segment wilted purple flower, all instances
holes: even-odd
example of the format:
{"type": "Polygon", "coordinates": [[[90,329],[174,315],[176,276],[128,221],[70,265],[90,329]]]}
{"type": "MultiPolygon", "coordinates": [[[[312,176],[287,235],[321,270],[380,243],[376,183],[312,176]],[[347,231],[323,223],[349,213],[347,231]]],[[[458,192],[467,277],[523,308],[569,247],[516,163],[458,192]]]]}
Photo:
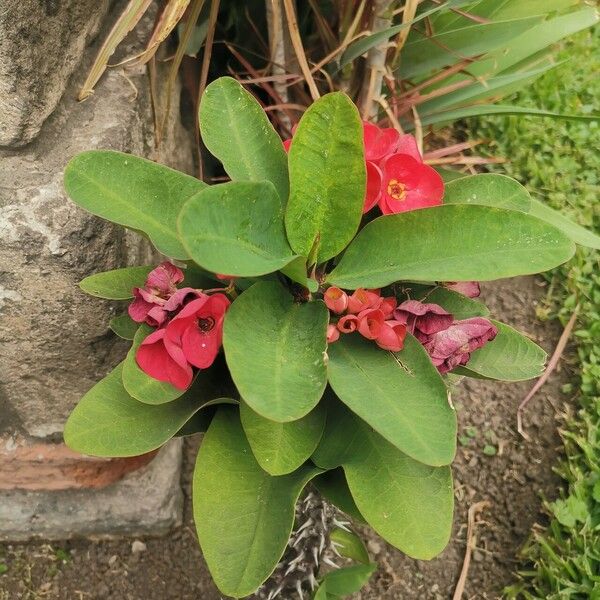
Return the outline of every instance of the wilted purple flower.
{"type": "Polygon", "coordinates": [[[417,300],[407,300],[398,306],[394,311],[394,318],[400,322],[406,324],[408,331],[414,335],[422,342],[424,337],[439,332],[448,328],[452,323],[454,319],[452,315],[439,305],[432,303],[423,303],[417,300]]]}
{"type": "Polygon", "coordinates": [[[476,317],[455,322],[445,330],[439,331],[420,340],[430,356],[433,363],[442,374],[452,370],[458,366],[467,364],[470,358],[471,353],[488,342],[494,339],[498,332],[497,328],[488,320],[480,317],[476,317]]]}

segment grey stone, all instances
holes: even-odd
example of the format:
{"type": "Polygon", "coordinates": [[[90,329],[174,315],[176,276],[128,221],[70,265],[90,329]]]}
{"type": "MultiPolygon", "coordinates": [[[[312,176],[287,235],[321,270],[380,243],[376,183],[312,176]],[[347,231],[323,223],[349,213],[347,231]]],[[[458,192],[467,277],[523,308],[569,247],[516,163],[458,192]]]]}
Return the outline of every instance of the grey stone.
{"type": "Polygon", "coordinates": [[[21,541],[34,538],[53,539],[65,539],[78,536],[107,537],[118,535],[160,535],[181,524],[183,505],[183,495],[179,484],[181,472],[181,440],[174,440],[161,450],[157,457],[147,466],[127,476],[117,483],[99,490],[72,490],[56,492],[26,492],[22,491],[4,492],[0,498],[0,540],[11,541],[21,541]]]}
{"type": "Polygon", "coordinates": [[[0,146],[26,144],[37,135],[43,123],[56,107],[65,90],[69,78],[79,64],[87,43],[97,31],[109,7],[109,0],[3,0],[0,7],[0,146]]]}
{"type": "MultiPolygon", "coordinates": [[[[97,51],[97,47],[88,49],[84,63],[70,82],[61,102],[35,140],[22,149],[0,150],[0,432],[15,431],[34,437],[60,436],[66,418],[84,392],[121,360],[127,347],[109,331],[108,322],[118,305],[88,297],[78,289],[77,282],[92,273],[137,263],[146,264],[157,259],[148,244],[135,234],[86,213],[68,200],[63,190],[62,174],[67,161],[80,151],[96,148],[110,148],[156,159],[188,172],[192,169],[191,136],[182,131],[177,115],[178,91],[173,99],[172,119],[159,154],[154,150],[154,135],[147,77],[142,73],[126,73],[113,69],[106,73],[92,97],[84,103],[77,103],[74,98],[97,51]]],[[[71,8],[76,2],[60,2],[61,10],[94,12],[89,2],[78,1],[82,9],[71,8]]],[[[125,53],[140,50],[140,41],[126,44],[125,53]]],[[[152,15],[148,15],[142,31],[152,24],[152,15]]],[[[28,76],[44,79],[42,72],[28,76]]],[[[76,27],[75,21],[70,21],[68,27],[76,27]]]]}

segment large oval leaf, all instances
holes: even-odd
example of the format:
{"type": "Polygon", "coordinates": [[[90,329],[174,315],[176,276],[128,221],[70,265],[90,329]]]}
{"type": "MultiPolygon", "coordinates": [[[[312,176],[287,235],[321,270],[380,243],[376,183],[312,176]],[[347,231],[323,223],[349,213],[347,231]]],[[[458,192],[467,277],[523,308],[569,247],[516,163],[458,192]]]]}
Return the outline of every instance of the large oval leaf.
{"type": "Polygon", "coordinates": [[[312,454],[317,447],[325,426],[326,411],[322,402],[303,418],[287,423],[280,423],[266,419],[255,412],[246,404],[242,402],[240,406],[240,414],[244,431],[257,461],[264,470],[273,476],[288,474],[300,467],[312,454]]]}
{"type": "Polygon", "coordinates": [[[487,316],[490,314],[488,309],[483,303],[441,286],[439,286],[422,294],[417,294],[417,298],[424,302],[437,304],[441,306],[453,315],[456,320],[466,319],[477,316],[487,316]]]}
{"type": "Polygon", "coordinates": [[[449,539],[452,524],[453,506],[452,476],[450,466],[432,467],[416,461],[400,451],[337,402],[331,407],[323,438],[313,457],[315,464],[324,468],[342,465],[352,496],[360,512],[369,524],[386,540],[413,558],[429,559],[443,550],[449,539]]]}
{"type": "Polygon", "coordinates": [[[498,327],[498,334],[495,339],[474,352],[466,366],[456,371],[462,374],[506,381],[521,381],[539,377],[543,372],[547,356],[546,352],[531,340],[508,325],[495,321],[491,321],[498,327]]]}
{"type": "Polygon", "coordinates": [[[398,353],[387,352],[377,347],[374,343],[355,334],[344,336],[337,342],[329,346],[329,381],[336,394],[348,407],[405,454],[425,464],[436,466],[448,464],[453,460],[456,449],[456,416],[448,401],[448,393],[444,382],[420,343],[409,334],[402,351],[398,353]]]}
{"type": "Polygon", "coordinates": [[[328,277],[329,282],[342,288],[353,289],[360,287],[373,288],[383,287],[399,280],[432,281],[451,281],[490,280],[545,271],[567,261],[574,254],[575,246],[561,231],[538,219],[520,212],[475,205],[445,205],[380,217],[368,224],[350,245],[337,266],[328,277]]]}
{"type": "Polygon", "coordinates": [[[344,94],[338,92],[325,95],[308,109],[300,121],[289,152],[290,196],[286,212],[285,221],[289,241],[294,251],[299,255],[312,257],[316,251],[317,262],[322,262],[340,253],[356,233],[362,214],[366,181],[362,127],[358,111],[349,98],[344,94]]]}
{"type": "Polygon", "coordinates": [[[223,594],[239,598],[254,592],[271,574],[283,554],[293,526],[295,504],[306,483],[320,471],[314,468],[304,467],[289,475],[274,477],[262,470],[253,455],[246,439],[236,410],[221,408],[215,416],[205,436],[198,455],[193,482],[193,510],[200,544],[213,579],[223,594]]]}
{"type": "Polygon", "coordinates": [[[223,341],[227,362],[233,379],[243,399],[255,412],[268,419],[281,422],[293,421],[306,415],[318,404],[326,385],[326,373],[325,358],[328,312],[323,302],[317,301],[301,304],[295,303],[292,297],[279,283],[264,281],[254,285],[235,300],[226,314],[223,341]]]}
{"type": "Polygon", "coordinates": [[[160,381],[153,378],[140,369],[135,359],[137,351],[143,340],[155,330],[146,324],[142,324],[136,332],[132,345],[123,363],[123,368],[122,372],[123,384],[127,392],[137,400],[145,404],[156,405],[170,402],[181,396],[185,392],[166,382],[160,381]]]}
{"type": "Polygon", "coordinates": [[[202,405],[202,397],[197,387],[193,387],[179,399],[167,406],[151,406],[140,402],[129,395],[122,384],[122,363],[85,394],[71,414],[65,426],[64,435],[65,442],[71,449],[84,454],[103,457],[117,457],[138,456],[158,448],[175,435],[178,431],[202,405]]]}
{"type": "Polygon", "coordinates": [[[233,182],[212,186],[202,191],[187,202],[179,216],[179,229],[182,241],[191,258],[201,266],[213,272],[245,277],[262,275],[276,271],[291,262],[294,258],[286,237],[283,219],[283,204],[272,183],[266,182],[233,182]]]}
{"type": "Polygon", "coordinates": [[[444,204],[472,204],[489,206],[514,210],[527,213],[530,209],[531,203],[531,198],[527,189],[515,180],[507,176],[499,174],[480,174],[456,179],[445,185],[444,204]]]}
{"type": "Polygon", "coordinates": [[[176,224],[178,215],[184,203],[192,196],[205,187],[204,183],[195,178],[142,158],[114,151],[87,151],[78,155],[70,161],[65,171],[64,182],[67,193],[74,202],[90,212],[111,221],[145,233],[160,252],[169,257],[177,259],[187,259],[187,254],[179,240],[176,224]]]}
{"type": "Polygon", "coordinates": [[[254,97],[235,80],[229,77],[221,77],[207,86],[200,103],[199,114],[199,121],[202,138],[209,151],[221,161],[226,171],[232,180],[269,181],[273,183],[281,199],[285,204],[289,193],[287,158],[281,141],[263,110],[254,97]]]}
{"type": "Polygon", "coordinates": [[[83,279],[79,285],[82,290],[90,295],[102,298],[116,300],[124,300],[133,298],[133,287],[144,287],[148,273],[156,267],[153,266],[141,266],[137,267],[127,267],[94,274],[83,279]]]}

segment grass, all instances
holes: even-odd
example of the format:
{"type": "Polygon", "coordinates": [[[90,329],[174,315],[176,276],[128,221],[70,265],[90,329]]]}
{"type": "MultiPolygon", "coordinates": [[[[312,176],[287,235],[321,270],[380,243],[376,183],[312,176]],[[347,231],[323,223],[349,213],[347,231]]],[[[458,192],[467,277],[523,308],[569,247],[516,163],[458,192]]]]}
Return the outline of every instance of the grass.
{"type": "MultiPolygon", "coordinates": [[[[579,250],[572,262],[550,274],[551,285],[547,305],[538,313],[541,318],[558,318],[565,324],[576,305],[580,303],[580,314],[575,334],[577,380],[563,390],[570,409],[565,410],[561,434],[564,443],[565,457],[556,468],[566,485],[558,501],[544,503],[550,519],[548,527],[534,531],[521,553],[522,565],[517,582],[505,591],[505,598],[512,600],[600,600],[600,264],[598,252],[579,250]]],[[[521,181],[538,197],[586,227],[598,230],[600,223],[600,124],[511,117],[487,117],[469,122],[469,137],[492,139],[490,154],[509,157],[511,162],[494,168],[521,181]]],[[[557,59],[567,61],[519,94],[515,103],[567,113],[600,113],[600,79],[597,74],[600,61],[600,27],[577,36],[564,45],[557,59]]]]}

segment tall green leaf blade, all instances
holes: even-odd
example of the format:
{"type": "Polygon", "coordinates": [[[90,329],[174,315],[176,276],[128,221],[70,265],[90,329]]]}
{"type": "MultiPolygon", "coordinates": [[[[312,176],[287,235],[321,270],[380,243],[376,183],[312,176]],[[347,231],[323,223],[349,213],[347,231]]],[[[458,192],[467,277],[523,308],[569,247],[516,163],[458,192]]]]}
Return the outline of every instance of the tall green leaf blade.
{"type": "Polygon", "coordinates": [[[287,241],[283,219],[284,215],[283,203],[272,184],[266,182],[233,182],[212,186],[200,192],[186,203],[179,216],[179,229],[182,241],[191,258],[204,268],[213,272],[245,277],[262,275],[277,271],[292,261],[294,257],[287,241]]]}
{"type": "Polygon", "coordinates": [[[460,62],[462,59],[490,52],[509,43],[518,35],[527,31],[540,21],[540,17],[525,17],[525,18],[473,24],[429,36],[424,35],[414,30],[408,41],[403,48],[399,75],[404,79],[410,79],[424,77],[432,71],[460,62]]]}
{"type": "Polygon", "coordinates": [[[314,468],[304,467],[289,475],[274,477],[263,471],[255,459],[247,442],[236,409],[221,408],[215,416],[205,436],[198,455],[193,482],[193,509],[200,545],[212,576],[223,594],[239,598],[254,592],[272,573],[284,552],[293,526],[295,504],[306,483],[320,471],[314,468]]]}
{"type": "Polygon", "coordinates": [[[575,252],[574,244],[559,230],[536,218],[519,212],[477,205],[444,205],[436,207],[380,217],[368,224],[352,242],[337,266],[327,278],[330,283],[346,289],[383,287],[399,280],[420,281],[483,281],[534,273],[551,269],[568,260],[575,252]]]}
{"type": "Polygon", "coordinates": [[[519,381],[537,378],[543,373],[547,356],[546,352],[531,340],[508,325],[496,321],[492,321],[498,328],[498,334],[495,339],[474,352],[466,366],[460,369],[459,373],[468,375],[472,373],[485,378],[507,381],[519,381]]]}
{"type": "Polygon", "coordinates": [[[133,287],[144,287],[148,273],[156,267],[153,266],[141,266],[137,267],[127,267],[94,274],[83,279],[79,285],[82,290],[90,295],[102,298],[116,300],[124,300],[133,298],[133,287]]]}
{"type": "Polygon", "coordinates": [[[81,153],[72,159],[65,170],[64,183],[69,197],[80,206],[92,213],[108,220],[147,234],[154,245],[163,254],[174,259],[188,259],[187,254],[179,240],[176,224],[182,204],[207,185],[197,179],[145,159],[114,151],[100,150],[81,153]]]}
{"type": "Polygon", "coordinates": [[[531,198],[526,188],[515,180],[505,175],[487,173],[463,177],[445,184],[444,204],[474,204],[514,210],[527,213],[530,209],[531,203],[531,198]]]}
{"type": "Polygon", "coordinates": [[[456,414],[449,404],[446,386],[421,344],[409,334],[403,350],[397,353],[384,351],[371,342],[356,334],[343,336],[339,341],[329,346],[329,360],[328,371],[330,384],[338,397],[356,414],[401,451],[419,462],[434,466],[447,465],[453,460],[456,449],[456,414]]]}
{"type": "Polygon", "coordinates": [[[345,94],[336,92],[324,96],[310,107],[302,117],[289,152],[290,196],[286,211],[285,222],[288,238],[293,249],[297,254],[308,257],[317,249],[317,262],[323,262],[341,252],[356,233],[362,214],[366,182],[362,126],[357,108],[345,94]]]}
{"type": "Polygon", "coordinates": [[[264,281],[256,284],[239,296],[232,304],[225,317],[223,342],[226,358],[233,379],[244,401],[258,414],[268,419],[280,422],[294,421],[308,414],[318,404],[326,385],[326,373],[325,358],[328,312],[323,302],[315,301],[302,304],[295,303],[292,297],[279,283],[264,281]]]}
{"type": "Polygon", "coordinates": [[[179,398],[184,392],[167,382],[163,382],[153,378],[140,369],[135,359],[137,351],[143,340],[155,330],[146,324],[141,324],[134,337],[133,343],[123,363],[123,368],[122,372],[123,384],[127,392],[137,400],[145,404],[156,405],[167,403],[179,398]]]}
{"type": "Polygon", "coordinates": [[[318,445],[325,426],[326,411],[322,402],[305,416],[300,419],[286,423],[280,423],[266,419],[255,412],[246,404],[242,402],[240,406],[240,416],[244,431],[257,461],[264,470],[274,476],[283,475],[293,472],[308,460],[318,445]]]}
{"type": "Polygon", "coordinates": [[[71,414],[65,426],[64,437],[66,443],[71,449],[84,454],[103,457],[119,457],[136,456],[152,451],[161,446],[176,434],[179,429],[201,408],[203,398],[197,387],[193,387],[179,399],[167,406],[152,406],[139,402],[128,394],[122,383],[122,363],[85,394],[71,414]]]}
{"type": "Polygon", "coordinates": [[[201,99],[199,111],[199,121],[202,138],[209,151],[220,160],[231,179],[235,181],[270,181],[275,187],[283,204],[287,201],[289,190],[287,159],[282,142],[257,100],[235,80],[229,77],[221,77],[208,85],[201,99]]]}
{"type": "Polygon", "coordinates": [[[532,198],[530,214],[554,226],[560,230],[574,242],[579,245],[595,249],[600,249],[600,237],[594,233],[571,221],[559,212],[532,198]]]}

